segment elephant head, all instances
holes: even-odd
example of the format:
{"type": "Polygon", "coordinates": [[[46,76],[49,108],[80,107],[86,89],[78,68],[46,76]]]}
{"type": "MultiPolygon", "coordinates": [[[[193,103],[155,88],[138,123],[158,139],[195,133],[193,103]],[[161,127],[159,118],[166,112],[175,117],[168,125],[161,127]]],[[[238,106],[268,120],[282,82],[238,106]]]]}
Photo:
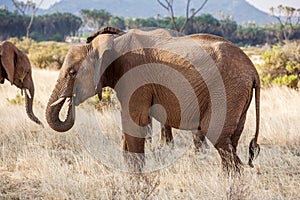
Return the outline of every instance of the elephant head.
{"type": "Polygon", "coordinates": [[[69,130],[74,125],[75,117],[75,106],[81,103],[88,98],[98,93],[99,99],[101,99],[102,87],[101,81],[99,76],[95,74],[100,74],[99,67],[103,61],[102,57],[105,52],[112,47],[113,39],[114,38],[113,34],[123,34],[123,31],[110,27],[105,28],[96,32],[87,39],[87,44],[76,45],[70,48],[67,54],[60,72],[57,82],[48,102],[46,110],[46,119],[51,128],[59,132],[64,132],[69,130]],[[67,115],[65,120],[60,120],[59,113],[67,99],[68,107],[67,115]]]}
{"type": "Polygon", "coordinates": [[[5,41],[0,44],[0,83],[4,83],[5,78],[12,84],[21,89],[22,93],[25,92],[25,96],[26,112],[29,118],[36,123],[43,126],[41,122],[34,114],[32,104],[33,106],[34,90],[34,84],[32,79],[32,75],[30,62],[27,56],[13,44],[9,41],[5,41]]]}

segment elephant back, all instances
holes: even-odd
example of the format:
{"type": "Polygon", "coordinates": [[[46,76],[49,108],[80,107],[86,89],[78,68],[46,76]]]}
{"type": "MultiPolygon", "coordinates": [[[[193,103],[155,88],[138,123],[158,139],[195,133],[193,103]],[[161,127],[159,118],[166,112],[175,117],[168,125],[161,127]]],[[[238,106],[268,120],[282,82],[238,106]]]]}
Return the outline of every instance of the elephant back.
{"type": "Polygon", "coordinates": [[[126,33],[120,29],[114,27],[108,26],[106,27],[105,27],[91,34],[87,39],[86,43],[91,43],[93,39],[97,37],[99,35],[103,34],[107,34],[122,35],[126,33]]]}

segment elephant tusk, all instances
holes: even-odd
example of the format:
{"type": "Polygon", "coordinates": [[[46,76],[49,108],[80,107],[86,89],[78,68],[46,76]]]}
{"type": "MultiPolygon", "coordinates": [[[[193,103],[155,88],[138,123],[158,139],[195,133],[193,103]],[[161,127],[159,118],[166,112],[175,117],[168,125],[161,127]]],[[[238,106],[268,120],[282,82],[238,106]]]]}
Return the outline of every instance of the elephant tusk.
{"type": "Polygon", "coordinates": [[[51,104],[50,106],[54,106],[58,104],[64,100],[66,99],[63,97],[60,98],[51,104]]]}
{"type": "Polygon", "coordinates": [[[27,89],[25,89],[25,91],[28,97],[31,99],[32,97],[29,90],[27,89]]]}
{"type": "Polygon", "coordinates": [[[72,102],[72,98],[67,98],[68,107],[69,106],[71,106],[72,102]]]}

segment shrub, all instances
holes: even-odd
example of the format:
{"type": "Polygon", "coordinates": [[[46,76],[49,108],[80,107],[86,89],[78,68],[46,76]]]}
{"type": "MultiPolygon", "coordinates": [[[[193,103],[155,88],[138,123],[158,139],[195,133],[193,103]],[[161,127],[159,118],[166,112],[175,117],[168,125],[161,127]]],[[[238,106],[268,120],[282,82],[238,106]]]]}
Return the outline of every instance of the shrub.
{"type": "Polygon", "coordinates": [[[59,42],[55,42],[51,41],[47,42],[36,42],[32,39],[23,37],[22,40],[20,40],[16,38],[10,38],[9,40],[13,43],[21,50],[28,55],[29,58],[31,63],[34,67],[41,68],[56,69],[60,69],[63,63],[65,56],[66,55],[69,48],[70,48],[70,44],[59,42]]]}
{"type": "Polygon", "coordinates": [[[278,45],[274,46],[269,50],[263,52],[262,57],[264,61],[264,64],[260,65],[261,76],[262,84],[269,85],[273,83],[283,86],[287,86],[291,88],[298,89],[300,86],[300,49],[299,42],[295,41],[290,41],[285,43],[282,45],[278,45]]]}
{"type": "Polygon", "coordinates": [[[10,103],[16,105],[20,105],[24,104],[25,100],[25,98],[19,94],[16,94],[15,98],[9,99],[10,98],[5,99],[10,103]]]}
{"type": "Polygon", "coordinates": [[[95,100],[95,108],[99,111],[104,111],[108,109],[114,108],[116,109],[120,109],[120,106],[113,89],[109,88],[110,87],[106,87],[102,89],[102,98],[103,99],[99,100],[98,95],[96,95],[94,96],[95,100]]]}
{"type": "Polygon", "coordinates": [[[30,49],[29,53],[29,57],[32,63],[35,67],[41,68],[60,69],[63,63],[66,54],[70,46],[70,45],[65,43],[51,42],[40,42],[35,45],[31,48],[30,49]]]}

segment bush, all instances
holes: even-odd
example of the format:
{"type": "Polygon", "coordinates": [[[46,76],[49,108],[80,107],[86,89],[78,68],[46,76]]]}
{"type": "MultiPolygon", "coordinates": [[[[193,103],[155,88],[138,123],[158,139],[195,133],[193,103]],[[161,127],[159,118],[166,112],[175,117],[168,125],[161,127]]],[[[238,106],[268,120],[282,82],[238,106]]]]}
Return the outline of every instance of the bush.
{"type": "Polygon", "coordinates": [[[273,46],[270,50],[263,52],[262,57],[264,61],[264,64],[260,66],[261,74],[261,79],[263,84],[268,85],[272,84],[272,83],[296,89],[300,88],[300,49],[299,42],[295,41],[291,42],[284,42],[286,44],[273,46]]]}
{"type": "Polygon", "coordinates": [[[115,109],[120,109],[120,106],[115,93],[114,94],[114,90],[108,87],[106,87],[102,89],[102,98],[103,99],[99,100],[98,95],[96,95],[94,96],[95,100],[95,108],[99,111],[103,111],[114,108],[115,109]]]}
{"type": "Polygon", "coordinates": [[[15,98],[9,99],[10,98],[6,98],[7,101],[12,104],[17,105],[23,105],[25,101],[25,98],[19,94],[16,94],[15,98]]]}
{"type": "Polygon", "coordinates": [[[70,49],[70,45],[71,44],[48,41],[50,42],[35,42],[34,40],[27,38],[23,37],[21,41],[16,38],[10,38],[9,40],[13,43],[21,50],[28,55],[29,58],[31,63],[34,67],[40,68],[55,69],[60,69],[63,63],[66,54],[67,54],[69,47],[70,49]]]}
{"type": "Polygon", "coordinates": [[[32,63],[35,67],[41,68],[60,69],[63,63],[66,54],[67,54],[68,50],[70,47],[70,45],[65,43],[51,42],[40,42],[35,45],[31,48],[30,49],[29,53],[29,57],[32,63]]]}

